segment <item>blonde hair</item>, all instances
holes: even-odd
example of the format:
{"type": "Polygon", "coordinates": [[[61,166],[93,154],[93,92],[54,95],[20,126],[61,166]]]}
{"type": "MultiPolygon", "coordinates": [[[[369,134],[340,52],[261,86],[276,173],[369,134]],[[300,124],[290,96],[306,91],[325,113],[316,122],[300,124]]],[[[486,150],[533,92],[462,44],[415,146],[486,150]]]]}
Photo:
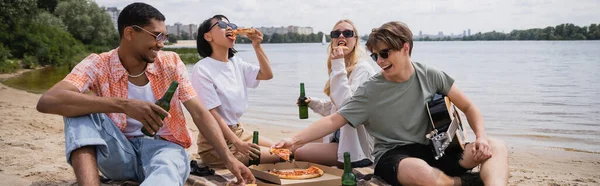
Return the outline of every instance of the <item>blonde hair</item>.
{"type": "MultiPolygon", "coordinates": [[[[348,76],[351,74],[359,60],[365,53],[360,44],[360,40],[359,35],[357,29],[352,21],[345,19],[337,22],[334,26],[334,27],[342,23],[346,23],[350,24],[353,28],[354,34],[355,39],[356,37],[356,43],[354,47],[350,53],[350,60],[345,60],[346,70],[348,76]]],[[[331,58],[332,48],[333,42],[330,42],[329,46],[327,47],[328,57],[327,63],[328,73],[330,75],[332,71],[331,58]]],[[[324,89],[324,93],[328,96],[330,96],[330,80],[328,79],[325,85],[324,89]]]]}

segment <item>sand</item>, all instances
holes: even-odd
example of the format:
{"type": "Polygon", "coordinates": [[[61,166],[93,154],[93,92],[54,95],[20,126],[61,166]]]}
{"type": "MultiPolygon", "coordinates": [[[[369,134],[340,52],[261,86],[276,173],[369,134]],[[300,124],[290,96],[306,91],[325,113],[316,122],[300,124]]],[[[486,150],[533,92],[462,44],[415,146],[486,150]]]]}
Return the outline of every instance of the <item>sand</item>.
{"type": "MultiPolygon", "coordinates": [[[[66,162],[64,148],[63,121],[61,116],[38,113],[35,107],[37,102],[41,95],[14,89],[0,83],[0,181],[0,185],[71,185],[75,179],[72,169],[66,162]]],[[[542,148],[526,146],[519,146],[508,144],[509,149],[510,173],[509,185],[600,185],[600,154],[568,151],[556,148],[542,148]]],[[[294,134],[298,129],[283,127],[249,124],[244,127],[250,130],[258,130],[261,134],[274,140],[278,140],[294,134]]],[[[188,127],[195,135],[199,133],[188,114],[187,117],[188,127]]],[[[16,74],[1,74],[0,79],[10,77],[16,74]]],[[[197,148],[194,144],[188,151],[191,155],[197,148]]]]}

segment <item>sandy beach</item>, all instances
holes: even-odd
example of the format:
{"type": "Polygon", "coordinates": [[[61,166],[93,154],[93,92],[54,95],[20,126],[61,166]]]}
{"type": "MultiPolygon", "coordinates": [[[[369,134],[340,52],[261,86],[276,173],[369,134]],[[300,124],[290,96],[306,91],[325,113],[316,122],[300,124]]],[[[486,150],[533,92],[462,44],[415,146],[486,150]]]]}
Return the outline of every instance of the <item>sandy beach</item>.
{"type": "MultiPolygon", "coordinates": [[[[63,122],[61,116],[38,113],[35,107],[40,95],[14,89],[0,83],[0,175],[1,185],[69,185],[74,183],[75,178],[72,172],[72,168],[66,163],[64,152],[63,122]]],[[[509,151],[510,175],[509,185],[600,185],[600,154],[568,151],[556,148],[541,148],[526,146],[517,146],[508,144],[509,151]]],[[[278,140],[294,134],[298,129],[273,126],[250,124],[246,124],[247,129],[260,131],[260,133],[274,140],[278,140]]],[[[188,114],[187,118],[188,128],[194,132],[193,136],[197,135],[198,131],[188,114]]],[[[194,145],[187,151],[194,157],[196,146],[194,145]]],[[[0,80],[16,74],[2,74],[0,80]]]]}

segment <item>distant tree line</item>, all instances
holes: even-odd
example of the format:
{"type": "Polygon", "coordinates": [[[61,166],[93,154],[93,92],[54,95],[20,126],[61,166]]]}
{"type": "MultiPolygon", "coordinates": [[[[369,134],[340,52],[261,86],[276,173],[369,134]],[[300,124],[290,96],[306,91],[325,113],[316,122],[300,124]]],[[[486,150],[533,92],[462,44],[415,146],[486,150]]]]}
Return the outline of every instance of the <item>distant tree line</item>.
{"type": "Polygon", "coordinates": [[[549,26],[545,28],[536,28],[524,30],[514,30],[509,33],[504,33],[495,31],[483,33],[480,32],[473,35],[456,38],[449,37],[435,38],[426,37],[417,39],[419,41],[453,41],[457,40],[461,41],[490,40],[600,40],[600,24],[591,24],[587,26],[580,27],[570,23],[562,24],[553,27],[549,26]]]}
{"type": "Polygon", "coordinates": [[[93,0],[1,0],[0,5],[0,73],[13,71],[19,67],[29,68],[50,65],[58,66],[75,64],[90,52],[103,52],[118,46],[118,32],[114,27],[109,15],[105,11],[104,7],[99,7],[93,0]]]}

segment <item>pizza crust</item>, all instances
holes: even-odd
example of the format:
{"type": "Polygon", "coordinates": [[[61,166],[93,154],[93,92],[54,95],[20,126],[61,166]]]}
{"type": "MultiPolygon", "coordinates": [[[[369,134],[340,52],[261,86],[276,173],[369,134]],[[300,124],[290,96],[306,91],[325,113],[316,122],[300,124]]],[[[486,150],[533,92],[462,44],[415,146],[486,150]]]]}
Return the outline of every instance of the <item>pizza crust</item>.
{"type": "Polygon", "coordinates": [[[317,174],[306,174],[304,175],[297,175],[299,176],[291,175],[288,176],[284,175],[278,175],[279,178],[286,179],[307,179],[314,178],[322,176],[322,173],[321,175],[317,174]]]}

